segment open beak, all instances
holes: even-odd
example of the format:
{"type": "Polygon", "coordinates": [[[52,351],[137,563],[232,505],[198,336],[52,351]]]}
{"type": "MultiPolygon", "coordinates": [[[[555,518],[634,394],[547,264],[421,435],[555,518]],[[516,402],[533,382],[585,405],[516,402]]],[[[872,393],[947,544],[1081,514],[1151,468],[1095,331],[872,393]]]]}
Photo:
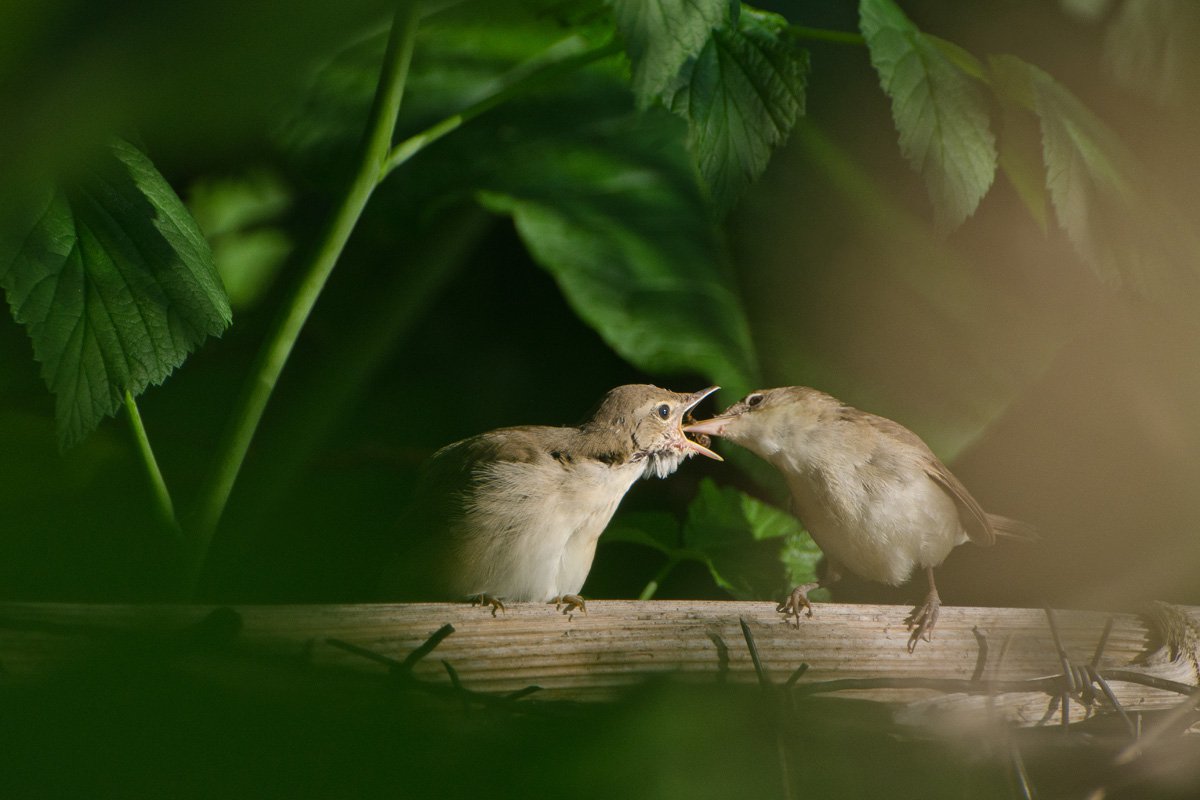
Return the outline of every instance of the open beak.
{"type": "Polygon", "coordinates": [[[683,409],[680,417],[681,423],[681,434],[687,445],[691,450],[718,461],[723,461],[722,457],[710,449],[704,444],[686,436],[686,432],[706,433],[702,431],[695,431],[695,425],[682,426],[682,423],[692,409],[708,396],[719,389],[719,386],[712,386],[692,394],[688,403],[683,409]]]}

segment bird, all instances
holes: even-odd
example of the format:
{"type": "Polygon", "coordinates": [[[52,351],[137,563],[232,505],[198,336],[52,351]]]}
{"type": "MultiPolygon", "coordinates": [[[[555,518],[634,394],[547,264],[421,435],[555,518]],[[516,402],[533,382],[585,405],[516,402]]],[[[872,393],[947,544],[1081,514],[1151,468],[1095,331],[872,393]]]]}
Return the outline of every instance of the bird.
{"type": "Polygon", "coordinates": [[[588,419],[577,427],[519,426],[493,430],[444,446],[431,457],[416,485],[413,502],[401,518],[402,544],[380,581],[380,600],[468,600],[491,608],[493,616],[508,602],[553,602],[566,613],[587,607],[580,593],[592,565],[597,542],[627,491],[639,478],[668,477],[692,454],[722,459],[705,445],[707,437],[688,438],[681,429],[686,415],[718,386],[685,395],[647,384],[629,384],[608,391],[588,419]]]}
{"type": "Polygon", "coordinates": [[[777,609],[800,624],[801,608],[814,615],[808,592],[840,580],[843,568],[867,579],[891,585],[903,585],[918,569],[925,573],[929,592],[905,621],[911,633],[906,649],[912,653],[920,640],[931,642],[941,603],[932,571],[960,544],[992,545],[1000,535],[1032,540],[1034,529],[1025,523],[985,512],[958,478],[939,460],[919,436],[895,421],[853,407],[820,390],[799,385],[754,391],[713,418],[685,426],[687,433],[720,436],[751,451],[777,468],[787,480],[792,513],[797,516],[826,557],[826,572],[818,582],[797,585],[777,609]]]}

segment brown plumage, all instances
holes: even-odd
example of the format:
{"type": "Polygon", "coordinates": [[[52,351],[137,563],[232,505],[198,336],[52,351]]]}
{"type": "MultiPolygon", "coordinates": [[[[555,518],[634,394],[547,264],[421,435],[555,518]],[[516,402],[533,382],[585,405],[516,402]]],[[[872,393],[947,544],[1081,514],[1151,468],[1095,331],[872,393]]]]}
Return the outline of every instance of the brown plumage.
{"type": "Polygon", "coordinates": [[[588,420],[578,427],[520,426],[491,431],[445,446],[431,458],[417,486],[412,504],[401,522],[401,552],[386,570],[380,592],[382,599],[449,600],[478,596],[499,608],[503,601],[552,601],[566,597],[573,606],[590,568],[598,539],[628,489],[639,477],[667,477],[689,456],[697,452],[720,458],[684,435],[681,426],[684,415],[717,387],[683,395],[650,385],[626,385],[609,391],[588,420]]]}
{"type": "Polygon", "coordinates": [[[924,570],[930,587],[924,602],[910,614],[910,652],[922,638],[929,642],[941,605],[932,573],[954,547],[967,541],[986,546],[993,544],[998,535],[1032,536],[1032,529],[1022,523],[985,512],[971,494],[916,434],[894,421],[853,408],[823,392],[806,387],[784,387],[754,392],[716,417],[687,427],[688,432],[718,435],[743,446],[778,467],[788,482],[793,510],[825,554],[829,569],[821,582],[796,587],[779,609],[799,619],[801,608],[812,614],[807,592],[838,580],[842,567],[868,579],[894,585],[905,583],[916,569],[924,570]]]}

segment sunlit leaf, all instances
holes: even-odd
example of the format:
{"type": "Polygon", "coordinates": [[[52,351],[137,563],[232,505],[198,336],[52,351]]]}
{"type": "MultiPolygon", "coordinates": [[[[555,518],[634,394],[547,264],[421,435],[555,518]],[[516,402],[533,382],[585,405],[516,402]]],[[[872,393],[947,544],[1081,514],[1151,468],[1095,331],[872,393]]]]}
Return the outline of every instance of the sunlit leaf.
{"type": "MultiPolygon", "coordinates": [[[[780,557],[788,573],[788,581],[792,586],[817,581],[817,565],[824,554],[806,532],[794,532],[787,535],[780,557]]],[[[811,599],[821,599],[822,595],[810,594],[811,599]]]]}
{"type": "Polygon", "coordinates": [[[207,336],[219,334],[231,323],[231,311],[206,242],[177,196],[143,153],[127,142],[117,140],[78,186],[48,195],[35,222],[25,231],[0,242],[0,278],[15,318],[27,328],[46,383],[56,396],[59,439],[64,448],[76,443],[119,407],[125,390],[139,395],[148,385],[162,382],[207,336]]]}
{"type": "Polygon", "coordinates": [[[997,86],[1007,93],[1009,101],[1024,105],[1035,115],[1040,129],[1046,184],[1057,221],[1083,259],[1108,284],[1127,286],[1148,295],[1165,299],[1195,277],[1194,265],[1200,244],[1195,234],[1169,205],[1146,190],[1137,161],[1111,130],[1084,105],[1074,95],[1045,72],[1011,55],[992,58],[992,70],[998,75],[997,86]]]}
{"type": "Polygon", "coordinates": [[[699,52],[709,40],[713,29],[727,13],[729,0],[612,0],[616,21],[632,65],[633,89],[641,107],[649,107],[672,84],[684,63],[699,52]]]}
{"type": "Polygon", "coordinates": [[[785,142],[805,104],[805,91],[809,65],[808,53],[781,35],[788,23],[781,17],[744,8],[736,25],[718,27],[697,56],[686,63],[666,94],[668,107],[689,121],[689,144],[715,202],[721,210],[731,207],[743,190],[763,173],[774,148],[785,142]]]}
{"type": "Polygon", "coordinates": [[[1041,229],[1047,230],[1049,213],[1041,132],[1036,115],[1032,113],[1034,102],[1028,76],[1023,69],[1007,67],[1004,58],[991,58],[989,62],[989,72],[1001,110],[1001,124],[999,136],[999,166],[1041,229]]]}
{"type": "Polygon", "coordinates": [[[944,47],[919,31],[891,0],[861,0],[860,25],[883,89],[892,101],[893,118],[900,135],[900,150],[913,168],[922,175],[933,203],[936,223],[943,229],[955,228],[974,212],[993,181],[998,156],[990,126],[987,99],[980,85],[960,67],[960,60],[950,58],[944,47]]]}

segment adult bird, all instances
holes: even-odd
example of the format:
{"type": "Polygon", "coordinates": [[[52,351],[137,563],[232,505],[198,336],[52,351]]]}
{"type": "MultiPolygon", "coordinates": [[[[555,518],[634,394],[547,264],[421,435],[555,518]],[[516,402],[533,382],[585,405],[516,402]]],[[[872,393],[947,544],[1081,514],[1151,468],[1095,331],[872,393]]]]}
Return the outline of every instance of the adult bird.
{"type": "Polygon", "coordinates": [[[932,570],[943,562],[953,548],[968,541],[987,546],[1003,535],[1032,539],[1031,526],[987,512],[916,434],[894,421],[854,408],[823,392],[808,387],[790,386],[753,392],[715,417],[686,427],[686,432],[720,436],[748,449],[777,468],[785,476],[793,510],[827,558],[827,571],[819,581],[796,586],[777,610],[800,620],[801,609],[813,616],[808,591],[837,582],[844,568],[866,579],[897,586],[907,581],[916,570],[925,572],[929,592],[906,620],[911,633],[907,648],[911,653],[919,640],[931,641],[941,605],[932,570]]]}

